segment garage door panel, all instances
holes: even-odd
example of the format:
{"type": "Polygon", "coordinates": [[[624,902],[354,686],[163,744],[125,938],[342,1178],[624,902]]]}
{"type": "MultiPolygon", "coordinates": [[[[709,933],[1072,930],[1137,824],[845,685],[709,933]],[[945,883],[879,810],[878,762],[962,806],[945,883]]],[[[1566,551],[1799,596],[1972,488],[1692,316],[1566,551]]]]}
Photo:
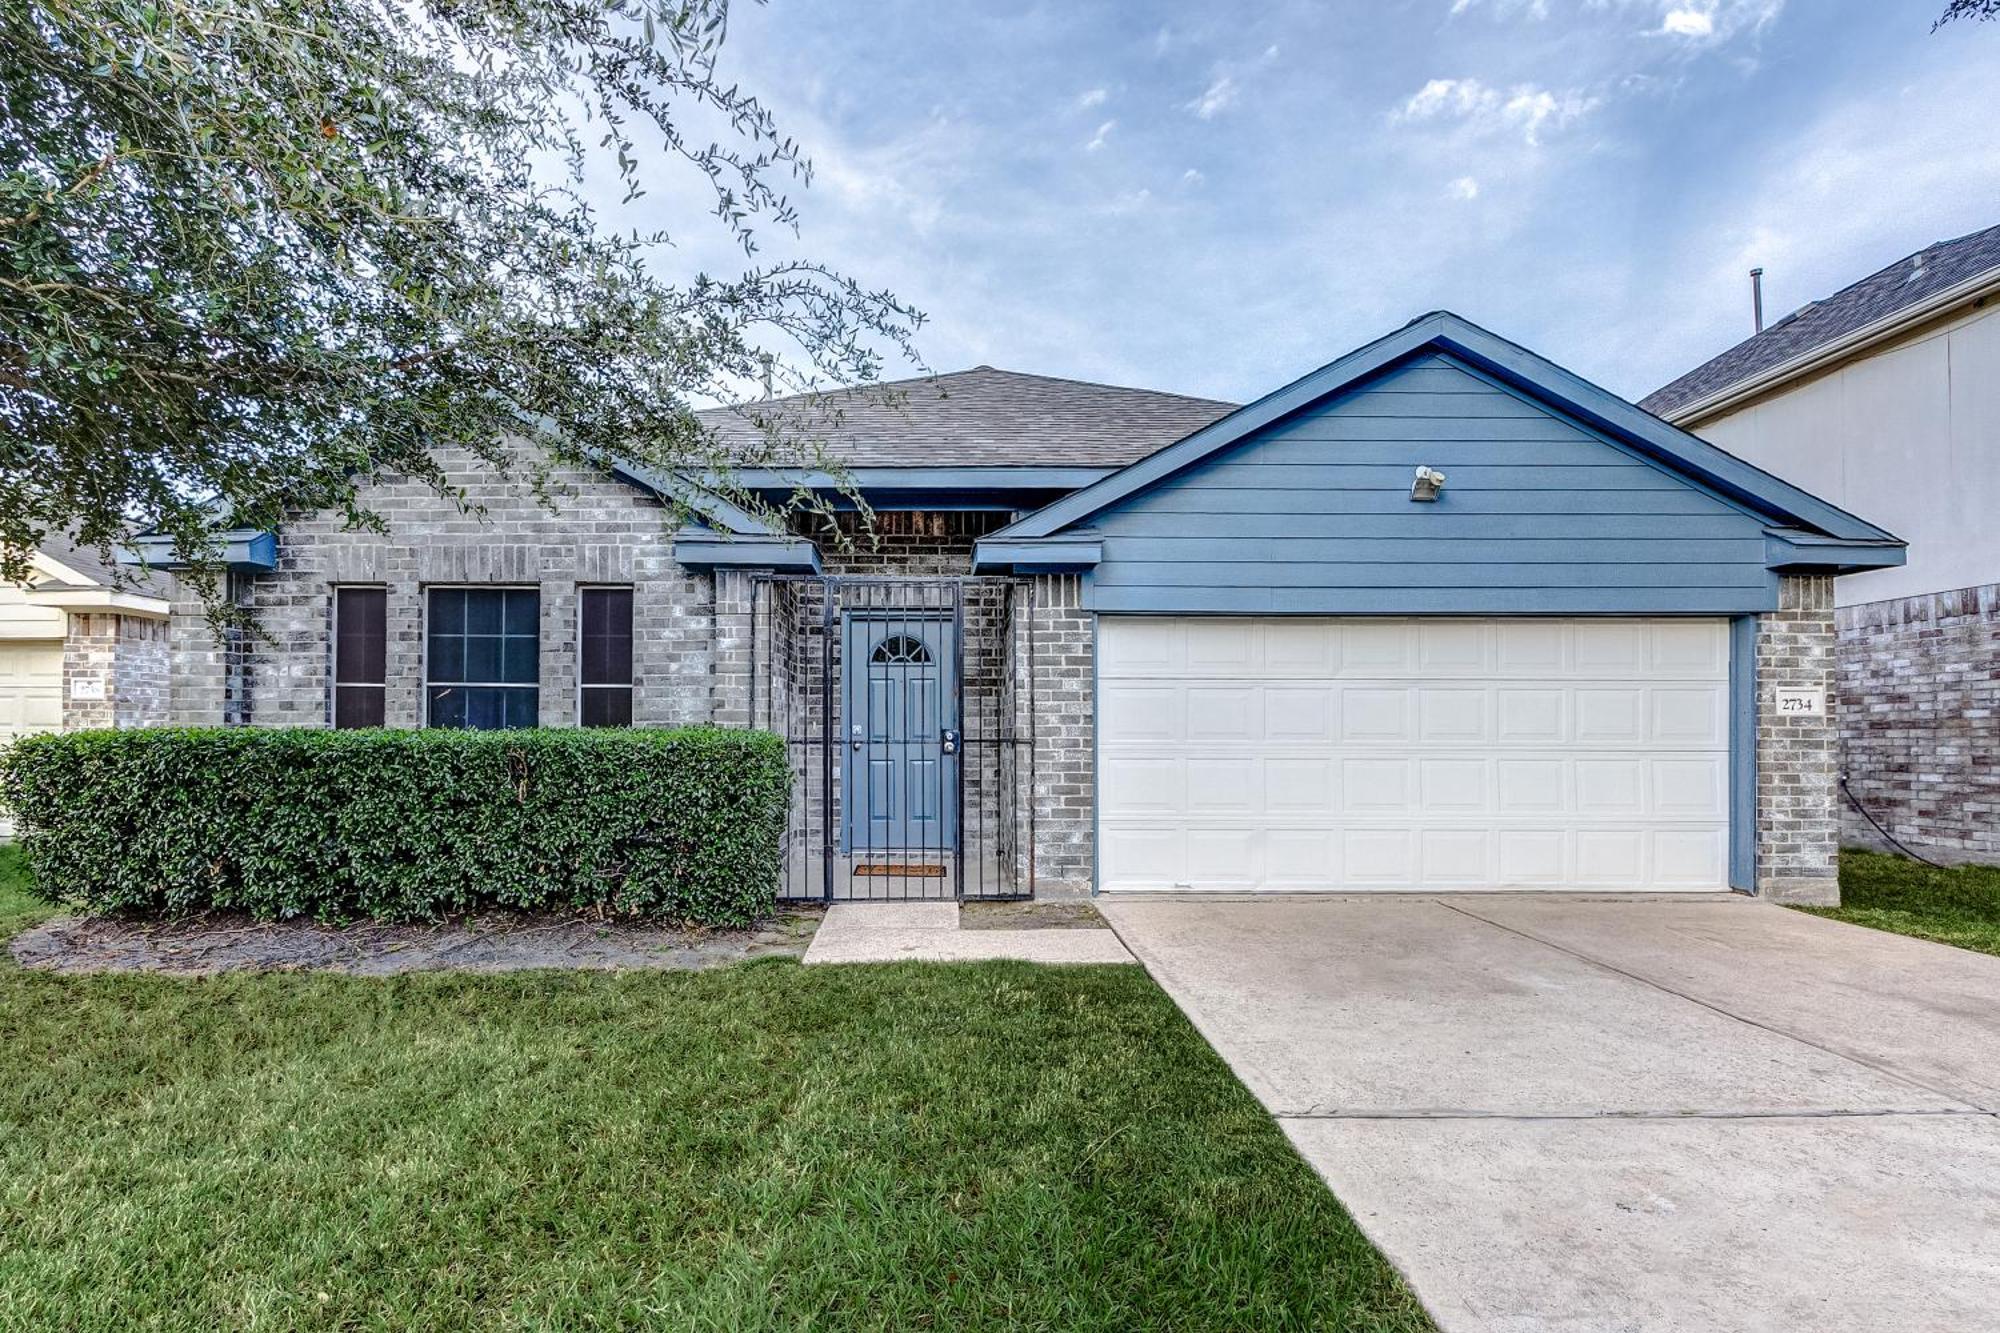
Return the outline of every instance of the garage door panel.
{"type": "Polygon", "coordinates": [[[1726,737],[1726,695],[1722,685],[1655,688],[1649,694],[1651,721],[1650,737],[1655,741],[1693,747],[1723,745],[1726,737]]]}
{"type": "Polygon", "coordinates": [[[1264,784],[1261,778],[1262,763],[1257,757],[1228,757],[1196,758],[1187,761],[1187,781],[1188,809],[1205,813],[1224,814],[1234,812],[1262,815],[1264,784]]]}
{"type": "Polygon", "coordinates": [[[1421,876],[1424,884],[1476,888],[1493,883],[1495,879],[1494,835],[1486,830],[1438,830],[1426,830],[1421,836],[1421,876]]]}
{"type": "Polygon", "coordinates": [[[1273,815],[1334,815],[1338,810],[1338,784],[1334,760],[1331,756],[1298,758],[1274,756],[1263,761],[1263,786],[1266,812],[1273,815]]]}
{"type": "Polygon", "coordinates": [[[1122,741],[1169,741],[1178,743],[1186,738],[1183,686],[1173,685],[1115,682],[1107,680],[1100,682],[1098,700],[1101,717],[1101,736],[1117,736],[1122,741]]]}
{"type": "Polygon", "coordinates": [[[1486,811],[1494,786],[1490,761],[1482,758],[1426,759],[1420,764],[1420,789],[1422,809],[1428,814],[1449,814],[1486,811]]]}
{"type": "Polygon", "coordinates": [[[1729,777],[1726,621],[1144,618],[1107,616],[1101,621],[1100,881],[1106,889],[1719,888],[1727,882],[1729,777]]]}
{"type": "Polygon", "coordinates": [[[1424,687],[1417,691],[1418,735],[1423,741],[1458,744],[1486,742],[1491,739],[1489,693],[1483,688],[1424,687]]]}

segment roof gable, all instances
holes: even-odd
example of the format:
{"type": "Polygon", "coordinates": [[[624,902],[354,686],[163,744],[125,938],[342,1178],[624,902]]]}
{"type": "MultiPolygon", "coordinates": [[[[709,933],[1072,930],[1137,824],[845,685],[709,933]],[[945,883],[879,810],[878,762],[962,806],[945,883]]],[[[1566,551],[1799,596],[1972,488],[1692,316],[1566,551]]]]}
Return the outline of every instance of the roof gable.
{"type": "Polygon", "coordinates": [[[1686,482],[1753,512],[1778,527],[1804,529],[1848,541],[1895,543],[1892,535],[1666,423],[1564,369],[1447,311],[1425,316],[1224,417],[1204,429],[1038,511],[986,539],[996,545],[1070,533],[1091,518],[1327,400],[1353,391],[1381,373],[1426,354],[1441,354],[1599,434],[1603,440],[1665,468],[1686,482]]]}

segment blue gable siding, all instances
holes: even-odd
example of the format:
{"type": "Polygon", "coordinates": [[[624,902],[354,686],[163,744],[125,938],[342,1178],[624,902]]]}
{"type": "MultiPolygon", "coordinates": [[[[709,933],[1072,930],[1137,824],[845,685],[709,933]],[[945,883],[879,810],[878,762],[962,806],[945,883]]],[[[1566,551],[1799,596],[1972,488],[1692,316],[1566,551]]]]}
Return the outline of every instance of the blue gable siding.
{"type": "Polygon", "coordinates": [[[1065,538],[1102,541],[1102,558],[1089,581],[1097,611],[1366,613],[1745,613],[1775,608],[1776,576],[1767,568],[1766,521],[1443,354],[1430,353],[1265,428],[1225,452],[1164,480],[1063,532],[1065,538]],[[1411,502],[1408,489],[1419,464],[1447,473],[1447,485],[1436,503],[1411,502]]]}

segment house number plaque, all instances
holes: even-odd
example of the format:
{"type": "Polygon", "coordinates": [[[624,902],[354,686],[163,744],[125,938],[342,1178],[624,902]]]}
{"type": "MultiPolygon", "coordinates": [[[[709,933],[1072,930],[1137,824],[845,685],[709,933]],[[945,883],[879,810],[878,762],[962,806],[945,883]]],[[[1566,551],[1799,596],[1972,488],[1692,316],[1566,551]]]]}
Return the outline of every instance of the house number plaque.
{"type": "Polygon", "coordinates": [[[1776,711],[1779,716],[1824,716],[1826,712],[1826,690],[1819,688],[1791,688],[1781,687],[1776,690],[1776,711]]]}

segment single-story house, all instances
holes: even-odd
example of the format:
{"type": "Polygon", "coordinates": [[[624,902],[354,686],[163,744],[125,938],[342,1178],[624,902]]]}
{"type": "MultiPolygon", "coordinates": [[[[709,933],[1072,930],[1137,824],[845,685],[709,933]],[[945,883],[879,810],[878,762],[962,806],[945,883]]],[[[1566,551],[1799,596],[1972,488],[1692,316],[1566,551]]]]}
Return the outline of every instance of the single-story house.
{"type": "Polygon", "coordinates": [[[1835,592],[1841,764],[1852,799],[1843,810],[1845,842],[1880,846],[1889,838],[1932,859],[2000,863],[2000,526],[1991,517],[2000,506],[2000,225],[1926,246],[1828,296],[1812,301],[1652,393],[1640,404],[1670,422],[1837,503],[1861,505],[1911,543],[1909,563],[1844,579],[1835,592]]]}
{"type": "MultiPolygon", "coordinates": [[[[233,586],[270,638],[218,640],[193,605],[176,607],[171,650],[174,718],[204,724],[529,726],[710,723],[770,726],[789,740],[798,794],[785,892],[794,897],[1009,896],[1058,891],[1743,890],[1796,900],[1836,897],[1833,579],[1902,561],[1900,540],[1454,315],[1436,312],[1245,406],[980,368],[844,398],[814,426],[845,478],[745,469],[736,483],[777,496],[816,487],[837,511],[777,530],[688,477],[572,475],[554,513],[465,458],[441,460],[487,514],[469,518],[419,484],[389,479],[363,496],[391,525],[387,536],[344,530],[337,515],[302,515],[278,532],[225,533],[233,586]],[[678,503],[701,516],[670,531],[662,518],[678,503]]],[[[783,402],[711,417],[725,440],[776,412],[825,407],[783,402]]]]}

